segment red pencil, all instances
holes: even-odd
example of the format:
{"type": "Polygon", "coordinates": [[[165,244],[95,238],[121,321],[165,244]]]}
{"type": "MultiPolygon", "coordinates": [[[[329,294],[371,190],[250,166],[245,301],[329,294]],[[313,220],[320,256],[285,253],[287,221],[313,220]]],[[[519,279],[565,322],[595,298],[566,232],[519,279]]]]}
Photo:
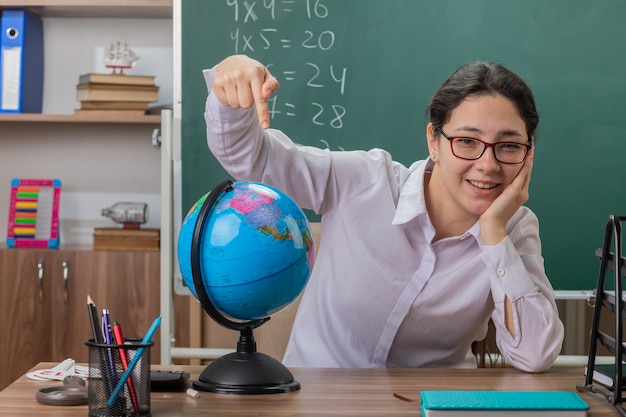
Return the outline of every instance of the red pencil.
{"type": "MultiPolygon", "coordinates": [[[[133,407],[136,414],[139,414],[140,412],[139,406],[133,382],[131,376],[127,380],[127,385],[130,395],[133,407]]],[[[120,324],[117,322],[113,322],[113,331],[116,343],[119,345],[123,345],[125,340],[122,331],[120,324]]],[[[126,354],[126,350],[120,347],[119,352],[121,360],[124,369],[125,371],[128,367],[129,362],[126,354]]]]}

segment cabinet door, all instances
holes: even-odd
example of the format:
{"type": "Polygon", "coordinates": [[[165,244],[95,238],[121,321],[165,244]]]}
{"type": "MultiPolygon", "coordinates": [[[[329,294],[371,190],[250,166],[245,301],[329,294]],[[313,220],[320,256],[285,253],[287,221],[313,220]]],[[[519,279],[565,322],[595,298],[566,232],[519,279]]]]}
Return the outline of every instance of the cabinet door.
{"type": "Polygon", "coordinates": [[[92,284],[91,255],[89,251],[78,252],[66,250],[37,250],[20,248],[0,250],[0,334],[4,335],[0,347],[0,388],[6,385],[41,361],[59,362],[67,358],[72,358],[79,362],[88,362],[88,349],[83,342],[91,337],[91,329],[87,312],[87,295],[92,284]]]}
{"type": "Polygon", "coordinates": [[[47,255],[45,251],[17,249],[0,250],[0,333],[3,339],[0,345],[0,387],[4,387],[36,364],[49,348],[51,344],[52,321],[46,312],[48,298],[52,296],[53,290],[51,276],[46,269],[47,255]]]}
{"type": "Polygon", "coordinates": [[[87,307],[87,298],[93,282],[91,251],[51,251],[47,254],[45,271],[50,270],[52,286],[50,297],[46,297],[47,307],[47,314],[52,322],[51,344],[47,352],[40,359],[58,362],[68,358],[84,363],[88,361],[88,349],[84,342],[93,337],[87,307]]]}
{"type": "MultiPolygon", "coordinates": [[[[152,322],[160,313],[160,252],[139,251],[135,252],[119,251],[93,251],[92,256],[92,281],[91,296],[100,311],[104,308],[109,309],[112,321],[117,321],[121,324],[125,337],[142,338],[152,322]]],[[[159,332],[153,338],[155,345],[151,352],[151,361],[156,364],[160,358],[160,352],[158,344],[159,332]]]]}

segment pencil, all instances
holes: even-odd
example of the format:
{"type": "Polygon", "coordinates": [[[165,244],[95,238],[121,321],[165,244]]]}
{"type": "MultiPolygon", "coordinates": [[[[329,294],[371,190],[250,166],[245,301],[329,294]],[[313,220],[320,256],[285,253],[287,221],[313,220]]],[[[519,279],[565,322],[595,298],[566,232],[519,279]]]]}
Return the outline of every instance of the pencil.
{"type": "Polygon", "coordinates": [[[94,339],[94,342],[99,344],[104,343],[104,338],[100,324],[97,308],[95,306],[89,294],[87,297],[87,303],[90,320],[91,325],[94,339]]]}
{"type": "MultiPolygon", "coordinates": [[[[87,305],[95,344],[102,344],[105,342],[97,309],[89,295],[87,297],[87,305]]],[[[106,357],[104,355],[104,351],[99,345],[91,348],[96,350],[95,352],[97,356],[104,385],[106,395],[113,391],[114,384],[112,377],[113,377],[108,370],[108,365],[106,357]]]]}

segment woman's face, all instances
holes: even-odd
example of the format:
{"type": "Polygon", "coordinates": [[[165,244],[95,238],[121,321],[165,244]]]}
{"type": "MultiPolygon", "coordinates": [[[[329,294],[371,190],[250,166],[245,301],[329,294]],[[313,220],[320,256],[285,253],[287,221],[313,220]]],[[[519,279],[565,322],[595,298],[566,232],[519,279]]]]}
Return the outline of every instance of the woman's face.
{"type": "MultiPolygon", "coordinates": [[[[436,189],[434,198],[439,199],[447,210],[459,210],[478,216],[482,214],[513,180],[520,170],[523,164],[504,164],[495,159],[494,148],[487,148],[481,157],[475,160],[464,160],[453,155],[449,141],[440,134],[436,136],[430,123],[427,129],[428,146],[431,156],[438,165],[440,178],[435,183],[444,190],[436,189]]],[[[449,121],[441,128],[448,137],[458,136],[475,138],[488,143],[506,142],[529,143],[525,124],[514,105],[509,99],[499,95],[469,96],[457,106],[451,113],[449,121]]]]}

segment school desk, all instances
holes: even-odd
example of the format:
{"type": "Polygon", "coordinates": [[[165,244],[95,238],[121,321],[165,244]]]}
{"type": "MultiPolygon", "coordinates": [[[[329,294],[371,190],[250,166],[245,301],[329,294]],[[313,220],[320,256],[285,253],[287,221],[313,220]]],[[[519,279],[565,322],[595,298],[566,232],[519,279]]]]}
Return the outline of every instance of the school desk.
{"type": "MultiPolygon", "coordinates": [[[[575,391],[576,384],[583,382],[583,367],[556,367],[543,374],[529,374],[509,368],[453,369],[335,369],[297,368],[291,369],[294,376],[302,385],[301,390],[290,393],[255,395],[218,394],[201,392],[199,398],[192,398],[183,392],[171,393],[151,393],[152,417],[231,417],[246,416],[265,417],[298,416],[412,416],[419,417],[419,403],[403,401],[394,397],[394,393],[416,400],[421,389],[486,389],[509,390],[558,390],[575,391]]],[[[30,380],[24,375],[0,393],[0,416],[20,417],[55,416],[71,417],[76,416],[87,417],[87,406],[64,407],[41,405],[35,400],[35,393],[40,388],[56,384],[30,380]]],[[[596,394],[582,393],[581,397],[591,406],[587,417],[618,416],[616,410],[605,400],[596,394]]],[[[153,365],[153,369],[178,369],[190,372],[192,380],[203,370],[204,366],[161,366],[153,365]]],[[[51,368],[56,363],[40,363],[31,370],[51,368]]]]}

